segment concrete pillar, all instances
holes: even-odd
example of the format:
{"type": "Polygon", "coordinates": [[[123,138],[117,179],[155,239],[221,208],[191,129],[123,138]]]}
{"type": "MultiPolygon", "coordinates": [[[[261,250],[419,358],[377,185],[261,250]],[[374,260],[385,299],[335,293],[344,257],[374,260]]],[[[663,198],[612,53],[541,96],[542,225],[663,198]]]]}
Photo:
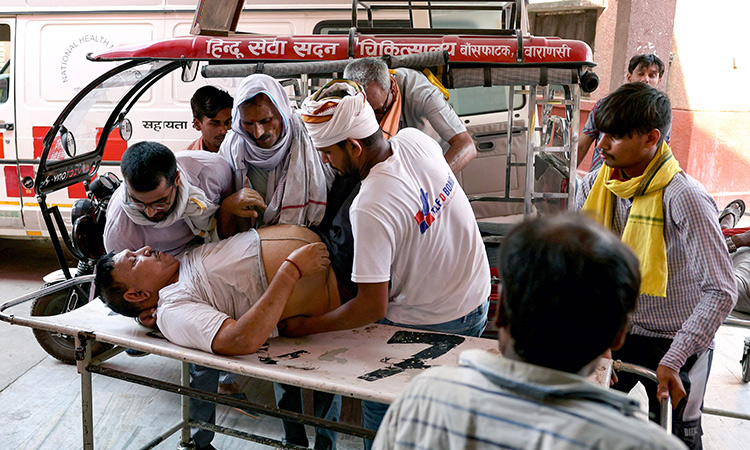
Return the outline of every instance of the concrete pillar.
{"type": "MultiPolygon", "coordinates": [[[[604,96],[626,82],[627,64],[632,56],[643,53],[654,53],[663,60],[668,69],[673,36],[674,19],[677,0],[610,0],[597,23],[597,34],[594,52],[595,61],[601,66],[596,71],[603,80],[600,89],[595,96],[596,100],[604,96]]],[[[660,89],[667,89],[663,84],[660,89]]],[[[667,80],[665,72],[664,85],[667,80]]]]}

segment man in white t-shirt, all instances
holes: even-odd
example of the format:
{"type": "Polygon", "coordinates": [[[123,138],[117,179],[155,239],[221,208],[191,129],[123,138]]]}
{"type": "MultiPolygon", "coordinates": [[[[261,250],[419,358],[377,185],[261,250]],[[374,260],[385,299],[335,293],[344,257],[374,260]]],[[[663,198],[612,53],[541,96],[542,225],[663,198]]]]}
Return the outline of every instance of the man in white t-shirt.
{"type": "MultiPolygon", "coordinates": [[[[279,325],[282,334],[296,336],[358,327],[375,322],[479,337],[486,325],[490,284],[489,266],[479,231],[467,197],[456,181],[436,142],[417,129],[404,129],[389,140],[385,139],[362,89],[357,83],[347,80],[334,80],[306,99],[302,106],[302,116],[311,137],[323,160],[345,174],[356,173],[362,178],[361,188],[350,209],[354,243],[354,258],[352,279],[358,286],[357,296],[332,312],[316,317],[289,319],[279,325]]],[[[388,406],[366,401],[363,406],[363,427],[376,430],[388,406]]]]}

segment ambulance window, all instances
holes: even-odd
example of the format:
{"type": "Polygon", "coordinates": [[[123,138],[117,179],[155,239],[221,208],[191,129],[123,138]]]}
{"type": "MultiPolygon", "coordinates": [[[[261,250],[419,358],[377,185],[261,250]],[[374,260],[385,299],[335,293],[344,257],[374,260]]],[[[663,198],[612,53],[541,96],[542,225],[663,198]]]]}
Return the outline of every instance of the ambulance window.
{"type": "MultiPolygon", "coordinates": [[[[351,20],[326,20],[320,22],[314,27],[313,34],[343,35],[348,34],[351,26],[351,20]]],[[[411,27],[409,20],[374,20],[372,25],[376,28],[403,28],[407,29],[411,27]]],[[[363,28],[368,27],[367,22],[360,20],[358,22],[358,26],[363,28]]]]}
{"type": "MultiPolygon", "coordinates": [[[[450,97],[449,102],[456,113],[460,116],[483,114],[496,112],[507,111],[508,107],[509,86],[500,86],[480,87],[472,87],[453,89],[449,89],[450,97]]],[[[515,110],[522,109],[525,105],[525,96],[520,94],[516,94],[513,104],[515,110]]]]}
{"type": "Polygon", "coordinates": [[[8,102],[10,86],[10,53],[11,49],[10,36],[10,26],[7,24],[0,24],[0,103],[8,102]]]}
{"type": "Polygon", "coordinates": [[[502,11],[477,11],[443,10],[435,10],[431,12],[432,26],[436,28],[461,29],[478,29],[483,30],[500,29],[504,29],[504,15],[502,11]]]}

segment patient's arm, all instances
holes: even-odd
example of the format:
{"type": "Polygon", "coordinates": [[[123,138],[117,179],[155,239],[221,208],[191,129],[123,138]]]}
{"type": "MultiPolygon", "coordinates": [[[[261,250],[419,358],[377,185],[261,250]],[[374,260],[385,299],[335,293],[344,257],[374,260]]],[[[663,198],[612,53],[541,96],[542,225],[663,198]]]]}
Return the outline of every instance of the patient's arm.
{"type": "Polygon", "coordinates": [[[289,254],[288,259],[292,260],[299,268],[287,261],[282,261],[279,268],[265,292],[249,311],[244,314],[237,320],[229,318],[224,321],[212,342],[212,351],[218,354],[229,355],[243,355],[255,352],[267,339],[281,318],[288,301],[300,279],[300,275],[305,276],[311,275],[321,272],[325,273],[324,269],[330,264],[325,246],[321,243],[314,243],[302,247],[289,254]]]}

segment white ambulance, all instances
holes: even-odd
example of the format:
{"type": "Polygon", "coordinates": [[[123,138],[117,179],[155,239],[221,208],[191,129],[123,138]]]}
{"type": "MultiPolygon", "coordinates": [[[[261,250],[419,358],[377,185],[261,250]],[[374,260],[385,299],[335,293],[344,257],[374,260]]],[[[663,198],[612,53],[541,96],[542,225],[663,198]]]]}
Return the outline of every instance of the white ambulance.
{"type": "MultiPolygon", "coordinates": [[[[108,56],[107,51],[128,44],[143,42],[176,44],[168,39],[178,35],[190,39],[198,0],[69,0],[62,8],[57,0],[4,0],[0,6],[0,155],[0,237],[36,237],[48,235],[35,185],[39,162],[49,130],[74,97],[100,75],[128,62],[152,60],[193,59],[196,66],[269,60],[270,53],[259,57],[244,51],[240,62],[237,55],[204,54],[192,56],[166,53],[156,44],[143,47],[154,54],[108,56]],[[103,55],[95,62],[87,55],[103,55]]],[[[578,85],[584,69],[591,66],[591,51],[584,43],[529,36],[525,10],[526,0],[489,2],[389,2],[403,6],[379,11],[376,4],[354,2],[360,23],[374,36],[383,33],[394,37],[380,37],[379,54],[408,53],[424,46],[418,41],[387,45],[412,34],[410,28],[441,28],[442,48],[449,48],[452,67],[467,66],[463,72],[472,82],[448,82],[449,103],[460,116],[478,147],[478,158],[456,176],[467,193],[503,202],[479,201],[472,203],[478,219],[528,213],[539,176],[526,177],[535,158],[530,137],[539,129],[527,124],[539,122],[535,95],[529,96],[529,83],[578,85]],[[478,46],[460,38],[474,29],[490,30],[499,40],[491,45],[478,46]],[[446,5],[436,9],[419,9],[429,3],[446,5]],[[555,82],[554,71],[565,76],[555,82]],[[463,10],[470,3],[475,7],[473,11],[463,10]],[[470,55],[474,62],[460,62],[470,55]],[[578,54],[570,54],[573,44],[578,54]]],[[[205,78],[200,75],[184,83],[180,70],[175,70],[142,91],[127,110],[133,142],[156,139],[178,152],[199,136],[191,125],[190,96],[202,84],[215,84],[232,94],[242,77],[205,78]]],[[[242,36],[275,36],[282,42],[285,36],[340,35],[352,32],[352,0],[295,1],[283,0],[268,1],[246,0],[236,28],[243,32],[229,36],[232,43],[242,36]]],[[[94,147],[101,137],[107,142],[98,172],[119,172],[119,159],[129,143],[116,131],[103,136],[107,118],[126,87],[88,108],[78,103],[76,113],[64,120],[75,124],[79,148],[87,148],[81,137],[88,136],[94,147]]],[[[72,203],[87,196],[82,182],[48,194],[47,206],[57,206],[68,227],[72,203]]],[[[577,93],[566,92],[569,127],[577,131],[577,93]]],[[[314,83],[303,75],[297,82],[299,96],[314,83]]],[[[321,55],[321,59],[369,56],[360,50],[356,55],[321,55]]],[[[560,148],[562,152],[576,149],[569,139],[560,148]]],[[[145,65],[126,73],[146,75],[145,65]]],[[[220,0],[211,4],[232,3],[238,0],[220,0]]]]}

